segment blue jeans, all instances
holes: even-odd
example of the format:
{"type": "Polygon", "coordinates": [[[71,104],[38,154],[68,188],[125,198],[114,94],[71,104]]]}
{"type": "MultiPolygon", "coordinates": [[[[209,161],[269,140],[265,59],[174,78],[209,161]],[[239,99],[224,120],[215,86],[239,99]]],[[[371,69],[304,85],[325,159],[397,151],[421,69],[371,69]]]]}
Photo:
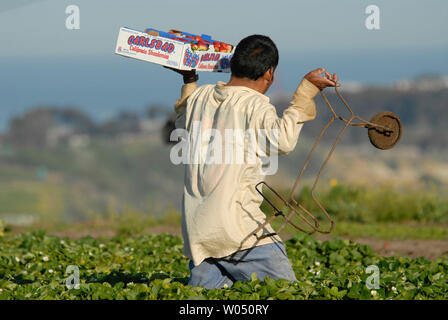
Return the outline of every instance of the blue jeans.
{"type": "Polygon", "coordinates": [[[280,242],[268,244],[254,247],[249,249],[238,251],[232,255],[221,258],[210,258],[206,259],[196,267],[191,260],[189,265],[191,274],[188,284],[194,286],[201,286],[207,289],[222,288],[226,283],[229,288],[237,281],[247,281],[251,279],[251,275],[255,272],[258,278],[263,280],[267,275],[274,279],[285,279],[291,281],[297,281],[286,253],[284,245],[280,242]]]}

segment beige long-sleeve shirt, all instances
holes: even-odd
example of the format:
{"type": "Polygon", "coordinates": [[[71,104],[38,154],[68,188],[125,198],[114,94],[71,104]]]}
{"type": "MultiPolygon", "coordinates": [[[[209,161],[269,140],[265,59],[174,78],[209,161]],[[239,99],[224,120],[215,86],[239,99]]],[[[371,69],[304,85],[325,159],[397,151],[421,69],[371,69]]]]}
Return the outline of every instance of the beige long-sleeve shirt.
{"type": "Polygon", "coordinates": [[[266,144],[277,149],[279,154],[287,154],[295,148],[304,122],[314,119],[316,115],[314,97],[320,90],[304,78],[295,92],[290,106],[283,112],[283,116],[279,118],[273,105],[269,103],[268,97],[252,89],[242,86],[227,86],[223,81],[215,85],[205,85],[198,88],[195,82],[182,86],[181,98],[175,102],[175,110],[177,114],[176,128],[183,128],[189,133],[184,142],[189,142],[190,157],[185,165],[184,188],[182,206],[182,232],[184,243],[183,253],[197,265],[210,256],[217,258],[227,256],[237,251],[281,240],[269,224],[256,234],[252,234],[267,218],[260,208],[263,199],[254,186],[265,179],[265,173],[261,170],[263,163],[262,156],[275,156],[275,149],[264,149],[267,153],[256,151],[255,161],[248,161],[250,150],[247,137],[242,144],[234,143],[230,145],[235,149],[226,149],[226,145],[222,140],[227,137],[225,131],[231,129],[235,132],[255,132],[254,140],[265,139],[266,144]],[[244,161],[238,161],[235,155],[239,146],[243,146],[244,154],[244,161]],[[213,128],[217,134],[201,135],[196,132],[204,133],[213,128]],[[199,157],[193,157],[194,150],[198,151],[199,157]],[[265,135],[257,134],[264,129],[265,135]],[[215,137],[220,133],[220,138],[215,137]]]}

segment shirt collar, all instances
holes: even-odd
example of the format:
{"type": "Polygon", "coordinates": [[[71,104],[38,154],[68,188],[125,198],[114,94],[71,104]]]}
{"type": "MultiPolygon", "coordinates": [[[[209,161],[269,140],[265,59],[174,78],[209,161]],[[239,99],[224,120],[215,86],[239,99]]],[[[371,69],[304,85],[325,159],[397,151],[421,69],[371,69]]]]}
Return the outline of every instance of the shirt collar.
{"type": "Polygon", "coordinates": [[[242,91],[254,93],[261,96],[263,99],[269,102],[270,98],[263,94],[255,90],[245,86],[224,86],[228,83],[222,81],[218,81],[217,85],[218,87],[230,90],[242,91]]]}

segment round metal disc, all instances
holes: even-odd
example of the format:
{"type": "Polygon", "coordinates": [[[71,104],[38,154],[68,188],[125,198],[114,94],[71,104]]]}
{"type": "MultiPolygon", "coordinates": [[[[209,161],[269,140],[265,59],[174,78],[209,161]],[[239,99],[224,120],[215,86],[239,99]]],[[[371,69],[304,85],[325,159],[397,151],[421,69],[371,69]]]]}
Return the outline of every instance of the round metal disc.
{"type": "Polygon", "coordinates": [[[402,129],[402,125],[399,117],[395,114],[391,112],[387,111],[382,111],[375,115],[375,116],[369,121],[378,125],[389,128],[386,130],[380,127],[370,127],[368,130],[368,135],[371,143],[377,148],[385,150],[394,147],[399,141],[401,137],[402,129]]]}

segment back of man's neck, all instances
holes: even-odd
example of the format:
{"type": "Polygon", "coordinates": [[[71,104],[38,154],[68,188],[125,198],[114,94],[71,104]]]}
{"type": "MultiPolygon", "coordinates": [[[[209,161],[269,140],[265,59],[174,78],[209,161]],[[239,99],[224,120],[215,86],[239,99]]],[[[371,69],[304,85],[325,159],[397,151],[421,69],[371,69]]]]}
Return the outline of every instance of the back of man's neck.
{"type": "Polygon", "coordinates": [[[263,90],[260,85],[259,81],[246,78],[240,78],[232,76],[230,80],[226,85],[227,86],[244,86],[264,94],[263,90]]]}

